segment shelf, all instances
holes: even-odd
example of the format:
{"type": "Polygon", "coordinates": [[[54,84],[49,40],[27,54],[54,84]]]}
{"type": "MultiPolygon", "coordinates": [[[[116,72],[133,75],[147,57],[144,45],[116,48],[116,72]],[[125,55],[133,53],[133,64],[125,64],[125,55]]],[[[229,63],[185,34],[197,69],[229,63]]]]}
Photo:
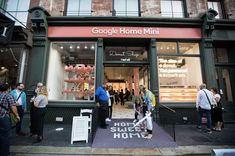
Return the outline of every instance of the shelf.
{"type": "Polygon", "coordinates": [[[88,95],[92,95],[95,93],[92,91],[85,91],[87,92],[81,91],[74,91],[68,90],[64,90],[63,93],[70,94],[79,94],[88,95]]]}
{"type": "Polygon", "coordinates": [[[73,83],[94,83],[94,82],[93,78],[92,80],[88,80],[78,79],[76,80],[64,80],[64,82],[73,83]]]}

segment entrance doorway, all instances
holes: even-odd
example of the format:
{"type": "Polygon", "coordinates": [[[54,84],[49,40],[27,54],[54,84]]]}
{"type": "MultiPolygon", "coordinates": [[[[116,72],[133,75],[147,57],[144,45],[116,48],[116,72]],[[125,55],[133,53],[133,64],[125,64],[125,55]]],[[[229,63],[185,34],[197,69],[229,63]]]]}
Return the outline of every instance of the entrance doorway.
{"type": "Polygon", "coordinates": [[[142,84],[148,87],[149,79],[149,73],[148,66],[126,66],[119,64],[121,65],[109,66],[105,66],[104,68],[104,72],[105,78],[108,84],[108,85],[112,86],[114,93],[114,101],[113,106],[112,119],[133,119],[134,121],[134,108],[133,106],[135,97],[140,95],[139,94],[139,84],[142,84]]]}

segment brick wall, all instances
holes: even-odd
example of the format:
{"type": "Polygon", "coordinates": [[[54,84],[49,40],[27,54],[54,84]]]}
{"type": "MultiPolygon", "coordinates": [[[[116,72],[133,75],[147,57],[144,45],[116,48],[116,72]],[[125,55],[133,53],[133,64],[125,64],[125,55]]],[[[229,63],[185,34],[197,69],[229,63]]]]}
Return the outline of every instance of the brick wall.
{"type": "Polygon", "coordinates": [[[93,0],[92,3],[92,12],[93,10],[92,16],[112,16],[112,0],[93,0]]]}
{"type": "Polygon", "coordinates": [[[144,17],[159,17],[160,15],[160,10],[161,12],[160,5],[160,1],[152,0],[141,0],[141,16],[144,17]]]}
{"type": "Polygon", "coordinates": [[[51,16],[62,16],[63,14],[65,4],[65,0],[40,0],[40,4],[39,5],[43,7],[49,12],[51,16]]]}
{"type": "Polygon", "coordinates": [[[190,18],[198,18],[201,16],[199,15],[207,11],[207,0],[187,0],[186,2],[187,8],[187,12],[190,18]]]}
{"type": "Polygon", "coordinates": [[[224,0],[225,9],[229,19],[235,19],[235,0],[224,0]]]}

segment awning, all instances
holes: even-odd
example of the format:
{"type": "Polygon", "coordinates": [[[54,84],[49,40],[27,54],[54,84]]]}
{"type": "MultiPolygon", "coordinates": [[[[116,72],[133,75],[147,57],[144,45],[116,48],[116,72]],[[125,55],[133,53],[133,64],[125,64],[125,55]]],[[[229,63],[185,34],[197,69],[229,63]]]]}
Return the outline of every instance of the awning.
{"type": "Polygon", "coordinates": [[[1,12],[0,13],[0,45],[5,45],[10,43],[12,39],[12,35],[13,33],[15,21],[12,20],[5,15],[1,12]]]}

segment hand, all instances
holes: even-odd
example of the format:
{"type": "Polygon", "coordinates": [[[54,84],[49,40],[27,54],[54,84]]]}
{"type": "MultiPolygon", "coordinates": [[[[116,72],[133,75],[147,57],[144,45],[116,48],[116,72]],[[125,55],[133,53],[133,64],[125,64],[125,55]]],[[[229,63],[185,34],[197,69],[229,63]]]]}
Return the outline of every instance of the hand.
{"type": "Polygon", "coordinates": [[[17,113],[16,117],[18,120],[19,122],[20,120],[20,118],[18,114],[17,113]]]}
{"type": "Polygon", "coordinates": [[[96,104],[97,107],[100,107],[100,105],[98,101],[96,104]]]}

